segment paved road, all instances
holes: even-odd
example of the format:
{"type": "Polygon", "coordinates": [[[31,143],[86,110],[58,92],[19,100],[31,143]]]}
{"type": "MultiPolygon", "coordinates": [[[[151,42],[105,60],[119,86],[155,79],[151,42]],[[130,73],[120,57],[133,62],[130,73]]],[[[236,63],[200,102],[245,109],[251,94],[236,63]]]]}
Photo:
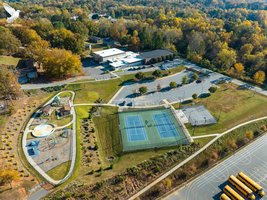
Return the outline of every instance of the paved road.
{"type": "MultiPolygon", "coordinates": [[[[199,177],[190,183],[185,187],[173,193],[164,199],[169,200],[197,200],[218,199],[223,187],[226,185],[227,178],[231,175],[235,175],[239,172],[242,171],[249,175],[253,179],[262,185],[266,192],[267,190],[267,134],[226,160],[199,177]]],[[[262,198],[267,200],[267,197],[262,198]]]]}
{"type": "Polygon", "coordinates": [[[28,200],[38,200],[46,196],[49,192],[50,191],[48,191],[43,188],[39,188],[39,189],[35,191],[31,194],[30,195],[28,198],[28,200]]]}

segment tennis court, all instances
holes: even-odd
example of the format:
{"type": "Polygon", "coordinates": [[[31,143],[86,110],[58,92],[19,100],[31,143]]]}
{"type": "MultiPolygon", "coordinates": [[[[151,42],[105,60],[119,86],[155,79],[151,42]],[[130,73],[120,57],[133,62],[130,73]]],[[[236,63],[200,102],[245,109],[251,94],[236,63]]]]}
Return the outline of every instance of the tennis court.
{"type": "Polygon", "coordinates": [[[158,114],[154,115],[154,117],[155,123],[161,138],[177,137],[179,133],[177,131],[174,125],[171,121],[170,116],[165,113],[161,114],[158,114]]]}
{"type": "Polygon", "coordinates": [[[143,125],[141,120],[139,116],[126,116],[126,120],[127,132],[128,140],[131,141],[143,141],[147,139],[146,133],[143,125]]]}
{"type": "Polygon", "coordinates": [[[119,113],[120,128],[120,132],[123,146],[123,151],[132,151],[145,149],[166,147],[167,146],[174,146],[182,144],[188,144],[188,141],[182,129],[170,110],[171,109],[159,108],[160,109],[140,110],[135,110],[123,112],[119,113]]]}

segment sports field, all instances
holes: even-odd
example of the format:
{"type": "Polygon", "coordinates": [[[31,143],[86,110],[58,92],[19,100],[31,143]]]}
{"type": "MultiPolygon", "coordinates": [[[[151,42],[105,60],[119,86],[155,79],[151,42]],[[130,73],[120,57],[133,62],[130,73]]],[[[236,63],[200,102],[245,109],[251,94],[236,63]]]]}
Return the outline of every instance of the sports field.
{"type": "Polygon", "coordinates": [[[182,129],[169,109],[159,109],[155,110],[145,110],[131,111],[123,112],[119,113],[120,128],[120,132],[122,140],[123,147],[123,151],[132,151],[145,149],[165,147],[168,146],[173,146],[183,144],[187,144],[188,142],[182,129]]]}

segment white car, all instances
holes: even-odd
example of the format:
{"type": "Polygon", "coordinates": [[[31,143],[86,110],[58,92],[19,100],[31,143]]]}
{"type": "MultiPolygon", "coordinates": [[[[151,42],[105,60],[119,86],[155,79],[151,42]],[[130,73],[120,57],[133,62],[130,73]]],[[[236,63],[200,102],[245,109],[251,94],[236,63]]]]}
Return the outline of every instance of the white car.
{"type": "Polygon", "coordinates": [[[0,104],[0,108],[2,111],[5,107],[3,104],[0,104]]]}

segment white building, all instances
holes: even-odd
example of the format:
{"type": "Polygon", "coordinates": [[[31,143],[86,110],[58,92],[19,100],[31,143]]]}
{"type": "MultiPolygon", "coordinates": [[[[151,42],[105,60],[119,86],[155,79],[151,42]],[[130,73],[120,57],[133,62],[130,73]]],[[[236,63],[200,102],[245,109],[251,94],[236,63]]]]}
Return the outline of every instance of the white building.
{"type": "Polygon", "coordinates": [[[108,60],[110,66],[115,70],[123,68],[125,68],[133,66],[138,66],[142,64],[143,60],[144,59],[140,57],[138,53],[130,52],[132,51],[127,51],[125,54],[125,55],[117,57],[118,58],[113,58],[108,60]]]}
{"type": "Polygon", "coordinates": [[[127,55],[126,54],[126,52],[116,48],[112,48],[110,49],[99,51],[94,52],[93,55],[94,60],[100,63],[102,63],[106,62],[111,59],[113,59],[127,55]]]}

